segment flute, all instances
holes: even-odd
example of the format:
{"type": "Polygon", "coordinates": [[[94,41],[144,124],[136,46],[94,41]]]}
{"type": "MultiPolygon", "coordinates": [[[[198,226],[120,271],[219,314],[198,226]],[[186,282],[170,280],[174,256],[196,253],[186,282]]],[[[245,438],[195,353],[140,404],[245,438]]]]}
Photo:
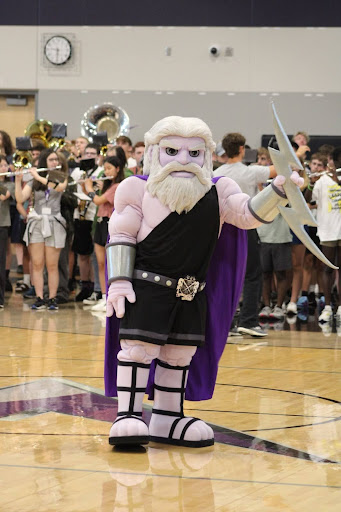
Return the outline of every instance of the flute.
{"type": "MultiPolygon", "coordinates": [[[[333,176],[333,172],[326,170],[326,171],[311,173],[307,173],[308,177],[319,177],[323,175],[326,175],[333,176]]],[[[339,169],[335,169],[336,174],[340,174],[341,172],[341,168],[337,168],[339,169]]]]}
{"type": "Polygon", "coordinates": [[[113,176],[103,177],[92,177],[92,176],[85,179],[82,178],[82,179],[72,181],[68,183],[68,187],[69,186],[75,185],[79,183],[83,183],[88,179],[90,179],[95,182],[98,181],[102,181],[115,179],[114,178],[113,176]]]}
{"type": "MultiPolygon", "coordinates": [[[[19,171],[0,173],[0,176],[6,176],[10,177],[13,176],[22,175],[30,173],[30,169],[24,169],[26,170],[19,171]]],[[[60,165],[52,168],[41,168],[37,169],[37,171],[38,173],[46,171],[50,171],[57,170],[61,169],[63,167],[60,165]]]]}

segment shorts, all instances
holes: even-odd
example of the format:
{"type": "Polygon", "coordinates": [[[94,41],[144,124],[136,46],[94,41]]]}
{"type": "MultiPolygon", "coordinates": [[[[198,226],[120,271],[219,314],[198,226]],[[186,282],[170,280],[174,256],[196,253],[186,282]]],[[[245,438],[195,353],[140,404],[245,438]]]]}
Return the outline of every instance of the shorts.
{"type": "Polygon", "coordinates": [[[72,250],[77,254],[84,255],[90,255],[93,253],[94,247],[91,233],[93,221],[75,219],[74,224],[74,238],[72,246],[72,250]]]}
{"type": "Polygon", "coordinates": [[[334,241],[328,241],[320,242],[321,246],[332,247],[341,247],[341,240],[336,240],[334,241]]]}
{"type": "Polygon", "coordinates": [[[124,317],[120,320],[120,329],[119,334],[120,340],[138,340],[158,345],[172,344],[186,346],[202,346],[205,342],[206,312],[206,297],[205,290],[198,293],[192,301],[184,301],[176,297],[176,290],[141,280],[133,280],[133,287],[136,294],[136,302],[131,304],[126,300],[125,306],[126,310],[124,317]]]}
{"type": "Polygon", "coordinates": [[[26,230],[30,229],[29,230],[28,237],[28,245],[36,243],[43,243],[47,247],[54,247],[60,249],[64,248],[65,244],[66,236],[66,230],[62,223],[54,219],[49,219],[50,226],[51,232],[51,236],[44,238],[42,230],[42,222],[39,220],[33,220],[27,224],[26,230]]]}
{"type": "MultiPolygon", "coordinates": [[[[321,245],[319,237],[317,235],[317,227],[311,226],[309,226],[308,229],[308,233],[310,237],[317,247],[320,248],[321,245]]],[[[306,254],[312,254],[310,250],[307,247],[306,250],[306,254]]],[[[314,256],[315,258],[317,257],[315,256],[314,256]]]]}
{"type": "Polygon", "coordinates": [[[262,270],[263,272],[282,271],[288,270],[292,268],[291,243],[260,243],[260,254],[262,270]]]}
{"type": "MultiPolygon", "coordinates": [[[[302,242],[290,228],[290,233],[291,233],[293,238],[291,243],[293,244],[291,245],[300,245],[304,244],[302,242]]],[[[309,226],[305,225],[303,226],[306,232],[309,233],[309,226]]]]}
{"type": "Polygon", "coordinates": [[[99,245],[103,247],[107,244],[108,231],[108,227],[109,217],[103,217],[97,219],[96,227],[94,237],[94,243],[99,245]],[[98,220],[101,219],[103,220],[98,220]]]}

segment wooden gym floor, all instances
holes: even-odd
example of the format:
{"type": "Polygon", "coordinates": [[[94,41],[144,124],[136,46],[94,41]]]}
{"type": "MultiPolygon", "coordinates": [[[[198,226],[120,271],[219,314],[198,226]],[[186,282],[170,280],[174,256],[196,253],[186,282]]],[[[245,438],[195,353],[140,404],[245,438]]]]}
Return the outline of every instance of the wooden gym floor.
{"type": "MultiPolygon", "coordinates": [[[[8,512],[55,512],[167,511],[286,512],[341,511],[341,334],[333,325],[320,330],[313,315],[288,324],[272,326],[266,339],[231,338],[222,357],[214,397],[208,402],[186,402],[186,411],[214,425],[216,441],[214,447],[194,450],[152,444],[138,453],[119,453],[108,446],[108,432],[115,415],[116,400],[103,396],[104,315],[94,315],[79,304],[69,303],[56,312],[31,311],[20,295],[13,293],[7,297],[8,303],[0,315],[0,510],[8,512]]],[[[146,400],[145,416],[150,416],[150,404],[146,400]]]]}

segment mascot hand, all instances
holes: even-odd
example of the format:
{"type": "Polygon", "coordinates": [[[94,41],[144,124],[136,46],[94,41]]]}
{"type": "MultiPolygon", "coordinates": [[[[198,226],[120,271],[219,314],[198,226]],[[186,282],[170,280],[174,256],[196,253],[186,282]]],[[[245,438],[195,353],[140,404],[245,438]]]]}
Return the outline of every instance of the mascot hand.
{"type": "MultiPolygon", "coordinates": [[[[297,171],[293,171],[290,177],[291,181],[297,186],[300,188],[302,187],[304,183],[304,178],[300,177],[297,171]]],[[[282,185],[285,183],[286,179],[283,175],[278,175],[274,180],[274,184],[281,192],[285,193],[285,192],[282,185]]]]}
{"type": "Polygon", "coordinates": [[[107,298],[107,316],[110,317],[113,315],[114,309],[116,314],[117,318],[122,318],[125,313],[125,299],[127,299],[130,303],[134,303],[136,300],[136,296],[132,286],[131,282],[124,280],[119,280],[112,283],[109,288],[107,298]]]}

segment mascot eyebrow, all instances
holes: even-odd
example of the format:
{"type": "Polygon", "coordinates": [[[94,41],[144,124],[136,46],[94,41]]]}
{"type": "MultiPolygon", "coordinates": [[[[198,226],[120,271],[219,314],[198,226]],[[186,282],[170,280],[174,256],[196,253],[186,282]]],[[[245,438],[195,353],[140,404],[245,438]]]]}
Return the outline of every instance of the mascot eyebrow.
{"type": "MultiPolygon", "coordinates": [[[[176,149],[178,150],[182,147],[176,142],[165,138],[159,142],[159,146],[162,147],[171,147],[172,149],[176,149]]],[[[192,144],[188,149],[192,151],[195,150],[205,150],[205,143],[204,141],[199,143],[195,143],[192,147],[192,144]]],[[[172,139],[171,135],[169,138],[172,139]]]]}

